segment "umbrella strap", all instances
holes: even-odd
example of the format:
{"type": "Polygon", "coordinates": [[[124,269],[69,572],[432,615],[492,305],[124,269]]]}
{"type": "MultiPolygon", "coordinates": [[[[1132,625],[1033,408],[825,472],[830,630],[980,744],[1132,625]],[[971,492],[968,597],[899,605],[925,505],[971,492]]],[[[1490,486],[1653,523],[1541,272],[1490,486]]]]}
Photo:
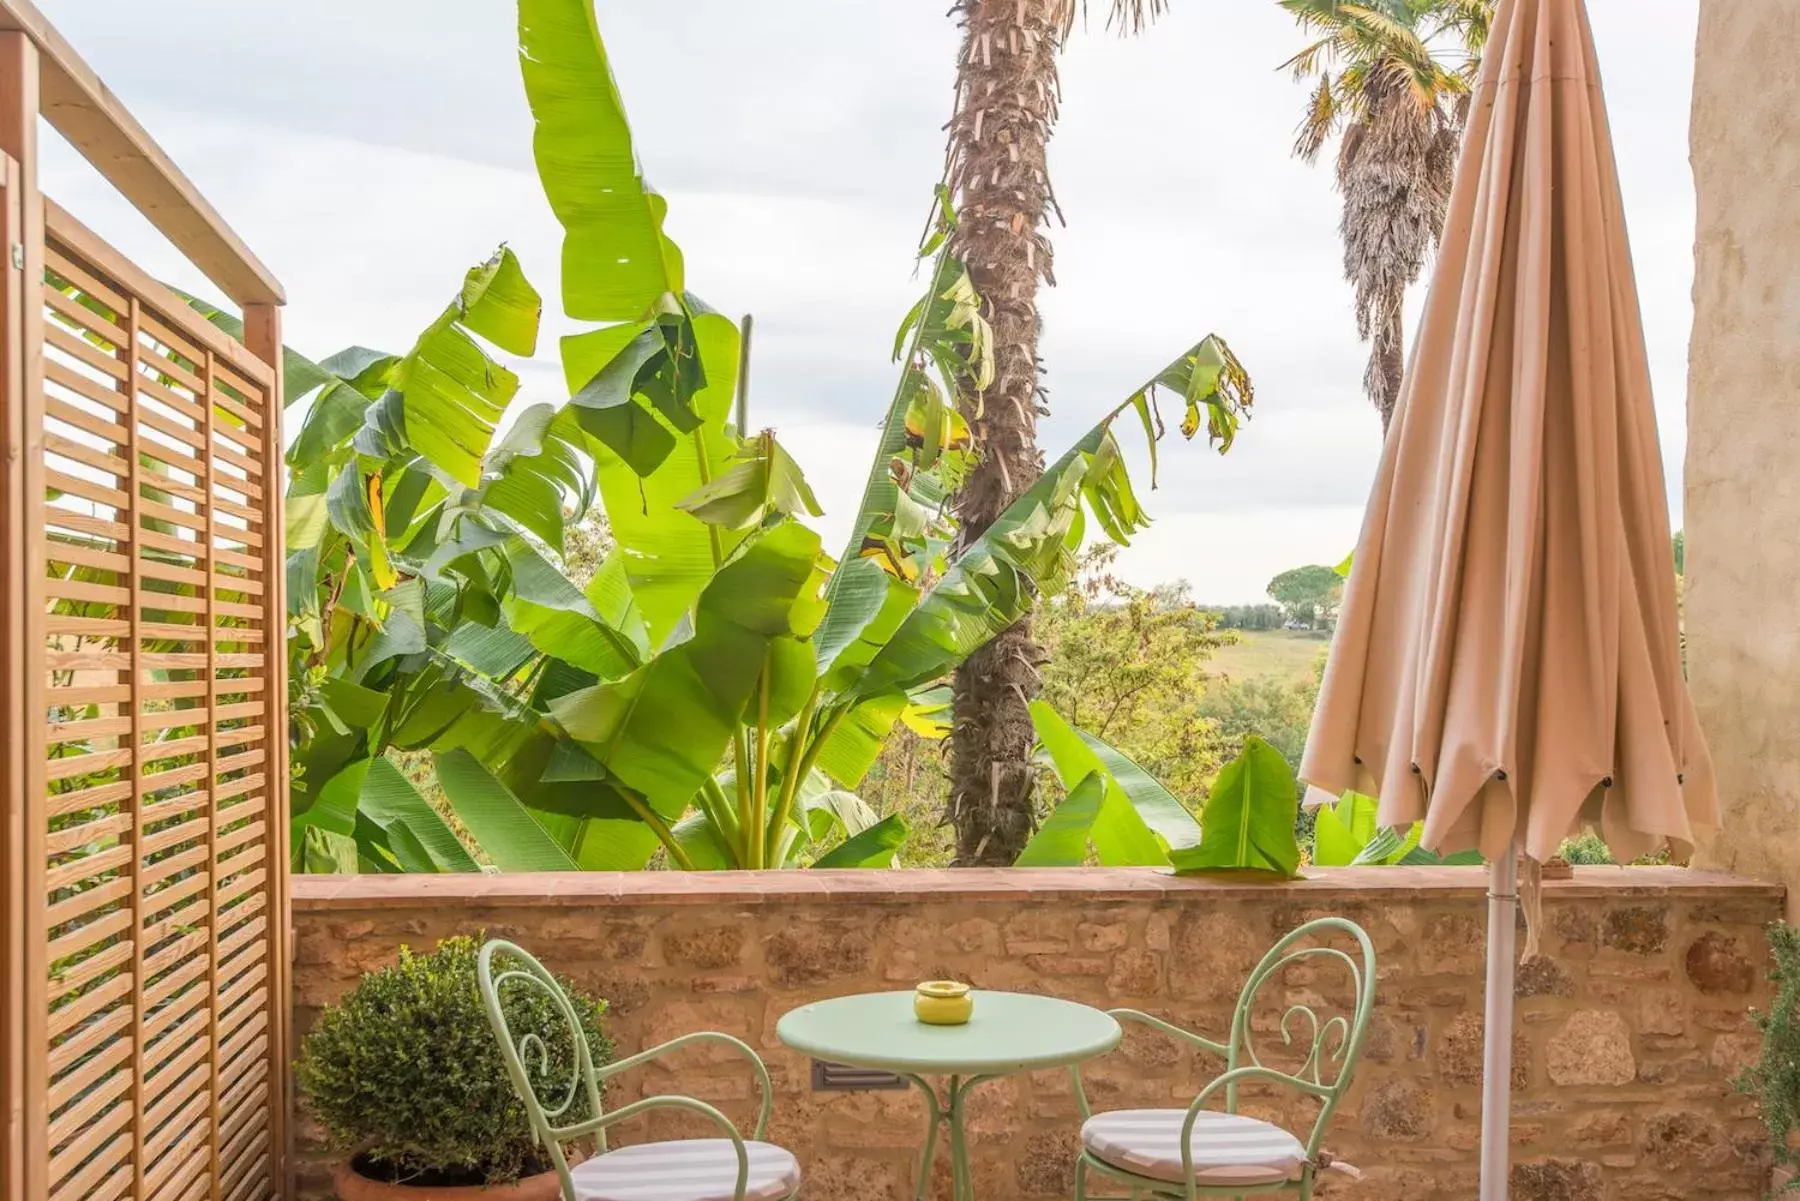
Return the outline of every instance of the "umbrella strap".
{"type": "Polygon", "coordinates": [[[1519,902],[1526,921],[1526,937],[1521,962],[1529,962],[1541,955],[1540,929],[1542,921],[1543,891],[1542,864],[1529,856],[1524,856],[1518,883],[1519,902]]]}

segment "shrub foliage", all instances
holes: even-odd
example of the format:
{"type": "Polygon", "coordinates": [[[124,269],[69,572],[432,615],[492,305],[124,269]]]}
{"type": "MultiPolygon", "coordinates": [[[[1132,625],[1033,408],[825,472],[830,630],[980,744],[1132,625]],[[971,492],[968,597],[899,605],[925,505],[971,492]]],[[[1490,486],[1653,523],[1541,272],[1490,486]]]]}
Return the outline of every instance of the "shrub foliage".
{"type": "MultiPolygon", "coordinates": [[[[357,1167],[377,1178],[439,1184],[508,1182],[548,1167],[534,1141],[524,1106],[513,1090],[479,994],[476,971],[479,942],[466,936],[446,939],[429,955],[402,949],[397,963],[371,972],[335,1006],[326,1009],[304,1042],[298,1066],[298,1081],[336,1148],[357,1156],[357,1167]]],[[[575,1047],[552,999],[536,989],[506,988],[501,998],[514,1036],[537,1031],[548,1051],[544,1096],[559,1095],[575,1068],[575,1047]]],[[[575,1007],[596,1065],[609,1061],[612,1048],[600,1025],[606,1003],[583,995],[562,981],[575,1007]]],[[[579,1097],[568,1120],[587,1116],[579,1097]]]]}

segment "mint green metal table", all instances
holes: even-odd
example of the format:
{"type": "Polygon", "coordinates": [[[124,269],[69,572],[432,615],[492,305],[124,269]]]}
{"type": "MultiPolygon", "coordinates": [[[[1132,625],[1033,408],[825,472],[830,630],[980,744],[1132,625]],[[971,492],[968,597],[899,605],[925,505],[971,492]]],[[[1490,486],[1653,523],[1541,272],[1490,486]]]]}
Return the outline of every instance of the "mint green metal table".
{"type": "Polygon", "coordinates": [[[1071,1066],[1112,1051],[1122,1038],[1119,1023],[1107,1013],[1081,1004],[1041,996],[977,990],[971,1022],[960,1026],[931,1026],[914,1018],[912,991],[856,995],[815,1002],[792,1010],[778,1021],[777,1036],[786,1046],[814,1058],[855,1067],[893,1072],[919,1089],[926,1099],[928,1123],[916,1197],[926,1199],[940,1125],[947,1129],[955,1201],[971,1201],[973,1194],[964,1127],[964,1105],[969,1092],[980,1083],[1016,1073],[1071,1066]],[[946,1077],[943,1099],[925,1076],[946,1077]]]}

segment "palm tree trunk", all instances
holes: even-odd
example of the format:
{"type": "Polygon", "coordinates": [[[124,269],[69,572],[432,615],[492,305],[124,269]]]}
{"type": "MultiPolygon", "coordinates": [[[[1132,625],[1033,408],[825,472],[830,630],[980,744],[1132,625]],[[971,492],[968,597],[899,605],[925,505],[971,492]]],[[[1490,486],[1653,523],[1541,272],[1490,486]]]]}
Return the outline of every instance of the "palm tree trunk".
{"type": "Polygon", "coordinates": [[[1371,351],[1364,387],[1376,405],[1380,415],[1384,437],[1390,428],[1404,381],[1405,360],[1404,349],[1404,291],[1389,306],[1372,332],[1371,351]]]}
{"type": "MultiPolygon", "coordinates": [[[[1046,148],[1056,115],[1058,0],[961,0],[958,9],[963,30],[956,110],[950,126],[949,182],[959,218],[954,247],[986,305],[994,336],[996,371],[986,394],[960,398],[982,458],[956,499],[963,540],[977,538],[1041,473],[1044,465],[1034,437],[1040,409],[1037,294],[1041,283],[1052,283],[1050,245],[1041,228],[1054,202],[1046,170],[1046,148]]],[[[1041,691],[1037,667],[1045,658],[1026,619],[973,655],[956,673],[951,782],[947,819],[956,828],[956,865],[1010,865],[1033,830],[1033,730],[1027,705],[1041,691]]]]}

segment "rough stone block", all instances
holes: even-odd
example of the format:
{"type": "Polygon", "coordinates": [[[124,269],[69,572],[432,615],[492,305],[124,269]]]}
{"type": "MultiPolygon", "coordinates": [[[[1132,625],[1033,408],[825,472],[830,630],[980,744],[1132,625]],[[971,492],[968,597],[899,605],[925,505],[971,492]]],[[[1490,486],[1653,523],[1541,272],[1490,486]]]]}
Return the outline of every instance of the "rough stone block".
{"type": "Polygon", "coordinates": [[[1659,953],[1667,947],[1671,935],[1667,906],[1632,906],[1609,909],[1603,916],[1600,929],[1601,946],[1634,955],[1647,956],[1659,953]]]}
{"type": "Polygon", "coordinates": [[[1704,994],[1747,994],[1755,987],[1759,973],[1757,964],[1746,951],[1743,941],[1736,937],[1711,930],[1690,944],[1684,958],[1685,974],[1704,994]]]}
{"type": "MultiPolygon", "coordinates": [[[[1436,1061],[1439,1077],[1447,1083],[1465,1086],[1479,1086],[1483,1078],[1485,1022],[1481,1013],[1466,1012],[1452,1019],[1439,1040],[1436,1061]]],[[[1513,1088],[1523,1090],[1529,1086],[1531,1046],[1528,1036],[1516,1031],[1513,1038],[1511,1079],[1513,1088]]]]}
{"type": "Polygon", "coordinates": [[[1107,993],[1114,998],[1138,1006],[1162,995],[1162,956],[1154,951],[1127,949],[1117,953],[1112,962],[1107,981],[1107,993]]]}
{"type": "Polygon", "coordinates": [[[1418,1080],[1396,1076],[1374,1083],[1365,1095],[1362,1104],[1362,1126],[1365,1137],[1374,1142],[1384,1143],[1421,1141],[1431,1134],[1436,1125],[1436,1108],[1435,1095],[1429,1086],[1418,1080]]]}
{"type": "Polygon", "coordinates": [[[672,965],[710,970],[733,966],[741,960],[745,941],[744,931],[739,925],[726,926],[708,926],[693,930],[670,933],[662,939],[664,958],[672,965]]]}
{"type": "Polygon", "coordinates": [[[1521,1163],[1512,1165],[1510,1178],[1513,1201],[1608,1201],[1604,1174],[1599,1164],[1589,1161],[1554,1159],[1536,1163],[1521,1163]]]}
{"type": "Polygon", "coordinates": [[[1605,1010],[1585,1010],[1573,1014],[1561,1030],[1548,1043],[1546,1057],[1547,1072],[1552,1082],[1562,1086],[1589,1085],[1619,1085],[1631,1083],[1636,1077],[1636,1064],[1631,1045],[1631,1034],[1623,1019],[1617,1012],[1605,1010]]]}

